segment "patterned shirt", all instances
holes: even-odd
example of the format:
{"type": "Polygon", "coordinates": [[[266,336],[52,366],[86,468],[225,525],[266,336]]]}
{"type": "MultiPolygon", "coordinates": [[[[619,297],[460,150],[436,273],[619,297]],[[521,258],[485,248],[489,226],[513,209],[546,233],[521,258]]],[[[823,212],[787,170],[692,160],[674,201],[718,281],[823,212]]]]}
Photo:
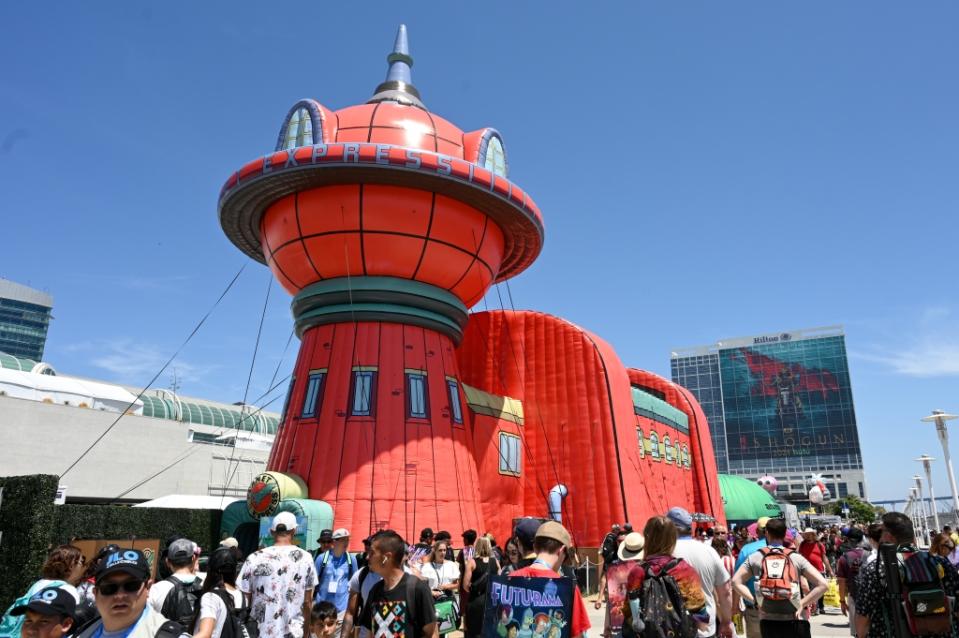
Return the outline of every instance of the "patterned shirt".
{"type": "Polygon", "coordinates": [[[297,546],[286,545],[267,547],[249,556],[245,562],[240,576],[239,587],[241,591],[252,596],[251,615],[259,622],[259,633],[262,638],[302,638],[304,634],[303,604],[305,595],[312,592],[317,583],[317,576],[311,555],[297,546]]]}
{"type": "MultiPolygon", "coordinates": [[[[856,600],[856,615],[870,618],[868,638],[890,638],[895,634],[886,624],[885,618],[887,614],[885,610],[887,606],[885,579],[882,560],[874,560],[861,566],[858,581],[858,594],[856,600]]],[[[959,575],[956,570],[945,558],[929,554],[931,565],[938,570],[946,596],[959,597],[959,575]]],[[[956,623],[954,619],[953,632],[956,628],[956,623]]]]}

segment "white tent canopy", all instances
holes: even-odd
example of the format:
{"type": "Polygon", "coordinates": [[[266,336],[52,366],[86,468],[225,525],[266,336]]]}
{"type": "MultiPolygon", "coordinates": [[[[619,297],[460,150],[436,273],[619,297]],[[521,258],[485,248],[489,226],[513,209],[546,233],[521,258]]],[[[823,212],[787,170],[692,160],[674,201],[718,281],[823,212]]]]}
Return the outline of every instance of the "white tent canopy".
{"type": "Polygon", "coordinates": [[[176,509],[224,509],[233,503],[242,500],[241,498],[203,495],[170,494],[145,502],[134,505],[133,507],[165,508],[176,509]]]}

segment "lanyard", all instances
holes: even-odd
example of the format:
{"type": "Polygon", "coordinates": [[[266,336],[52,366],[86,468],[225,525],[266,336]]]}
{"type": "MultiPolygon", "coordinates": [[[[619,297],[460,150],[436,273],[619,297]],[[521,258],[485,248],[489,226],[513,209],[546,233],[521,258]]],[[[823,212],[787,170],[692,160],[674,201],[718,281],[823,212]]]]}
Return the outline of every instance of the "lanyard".
{"type": "Polygon", "coordinates": [[[551,565],[550,565],[544,561],[538,558],[534,560],[532,564],[535,565],[537,564],[542,566],[546,568],[547,570],[554,571],[551,565]]]}

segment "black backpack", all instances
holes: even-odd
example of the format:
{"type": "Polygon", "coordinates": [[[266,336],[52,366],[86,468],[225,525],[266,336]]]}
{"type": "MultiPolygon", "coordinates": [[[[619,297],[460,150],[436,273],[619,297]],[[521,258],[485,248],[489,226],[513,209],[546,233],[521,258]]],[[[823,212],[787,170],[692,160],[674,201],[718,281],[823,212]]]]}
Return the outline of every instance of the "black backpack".
{"type": "Polygon", "coordinates": [[[617,558],[618,545],[616,542],[616,536],[609,532],[604,539],[601,548],[601,554],[605,567],[613,563],[617,558]]]}
{"type": "Polygon", "coordinates": [[[697,624],[687,609],[677,583],[669,573],[682,559],[675,558],[666,563],[659,571],[654,571],[648,562],[641,564],[645,575],[640,590],[629,591],[624,605],[623,637],[630,638],[697,638],[698,632],[697,624]],[[641,605],[642,630],[638,635],[632,625],[629,601],[638,597],[641,605]]]}
{"type": "Polygon", "coordinates": [[[235,608],[233,596],[223,588],[217,587],[209,592],[218,596],[223,602],[228,611],[221,633],[221,638],[258,638],[259,634],[257,621],[250,616],[250,609],[245,604],[239,608],[235,608]]]}
{"type": "Polygon", "coordinates": [[[165,580],[172,583],[173,587],[164,600],[160,613],[169,620],[175,621],[186,627],[191,626],[199,606],[199,600],[202,594],[202,582],[198,578],[188,585],[175,576],[171,576],[165,580]]]}

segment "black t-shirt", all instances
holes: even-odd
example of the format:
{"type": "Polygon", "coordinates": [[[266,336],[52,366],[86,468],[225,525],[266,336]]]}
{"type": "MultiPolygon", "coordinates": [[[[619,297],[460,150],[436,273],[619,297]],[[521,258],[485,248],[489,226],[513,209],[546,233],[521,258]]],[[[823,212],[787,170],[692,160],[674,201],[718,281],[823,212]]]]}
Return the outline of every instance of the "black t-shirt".
{"type": "Polygon", "coordinates": [[[435,610],[432,594],[427,583],[409,574],[405,574],[392,590],[385,590],[385,581],[380,581],[374,585],[363,608],[358,625],[370,630],[373,636],[389,636],[393,638],[420,638],[423,634],[423,627],[436,622],[435,610]]]}

